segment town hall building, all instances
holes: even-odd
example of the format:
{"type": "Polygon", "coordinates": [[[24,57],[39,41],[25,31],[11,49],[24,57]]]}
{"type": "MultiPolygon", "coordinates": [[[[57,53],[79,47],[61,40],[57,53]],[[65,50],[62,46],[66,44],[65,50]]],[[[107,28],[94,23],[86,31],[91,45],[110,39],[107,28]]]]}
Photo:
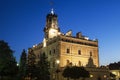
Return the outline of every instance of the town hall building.
{"type": "MultiPolygon", "coordinates": [[[[76,33],[76,36],[74,36],[72,35],[72,31],[69,31],[66,33],[61,32],[60,27],[58,25],[58,18],[57,14],[54,13],[53,8],[50,13],[46,15],[46,24],[44,28],[44,38],[42,42],[37,44],[38,45],[33,45],[33,47],[31,48],[34,52],[36,56],[36,61],[38,61],[40,56],[40,54],[45,53],[47,56],[50,63],[51,80],[55,78],[55,71],[57,68],[61,69],[68,65],[72,65],[88,67],[92,67],[99,68],[99,49],[98,40],[92,40],[85,36],[83,36],[81,32],[76,33]]],[[[102,68],[100,71],[96,69],[97,72],[99,72],[102,70],[104,71],[102,68]]],[[[94,71],[91,69],[87,69],[92,71],[94,71]]],[[[104,72],[106,75],[108,74],[104,72]]],[[[105,75],[103,74],[102,74],[103,76],[105,75]]],[[[93,79],[96,80],[98,79],[93,79]]],[[[94,74],[96,74],[95,72],[94,74]]],[[[61,80],[63,80],[62,78],[61,80]]],[[[102,80],[104,80],[103,78],[102,80]]]]}

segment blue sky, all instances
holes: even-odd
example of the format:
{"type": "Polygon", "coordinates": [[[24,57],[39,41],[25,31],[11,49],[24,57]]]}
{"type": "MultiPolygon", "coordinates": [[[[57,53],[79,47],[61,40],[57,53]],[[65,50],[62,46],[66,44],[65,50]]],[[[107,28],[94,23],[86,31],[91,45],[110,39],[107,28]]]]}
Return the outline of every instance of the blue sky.
{"type": "Polygon", "coordinates": [[[43,39],[44,35],[43,29],[45,25],[46,17],[46,16],[50,11],[53,7],[55,12],[58,16],[59,26],[62,32],[64,33],[71,29],[73,32],[74,37],[77,32],[81,32],[84,34],[83,35],[87,36],[91,39],[96,39],[96,37],[99,41],[99,52],[100,64],[103,65],[109,64],[111,62],[116,62],[120,61],[120,1],[118,0],[52,0],[54,2],[54,5],[50,6],[50,0],[0,0],[0,39],[4,40],[9,43],[10,47],[16,52],[14,54],[18,62],[21,53],[23,49],[27,49],[26,50],[30,47],[32,47],[32,45],[40,43],[43,39]]]}

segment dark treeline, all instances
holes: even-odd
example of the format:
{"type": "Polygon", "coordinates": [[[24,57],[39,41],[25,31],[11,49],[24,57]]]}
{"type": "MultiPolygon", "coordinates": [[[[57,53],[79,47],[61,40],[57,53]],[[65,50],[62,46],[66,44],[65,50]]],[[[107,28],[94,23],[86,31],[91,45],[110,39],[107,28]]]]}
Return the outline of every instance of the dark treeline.
{"type": "MultiPolygon", "coordinates": [[[[50,66],[45,53],[38,53],[40,54],[39,59],[36,63],[36,55],[35,55],[33,50],[31,49],[28,50],[28,53],[27,53],[24,48],[23,51],[21,53],[19,64],[18,66],[17,63],[17,62],[14,56],[13,55],[14,52],[10,47],[7,42],[6,42],[2,40],[0,40],[0,80],[50,80],[50,74],[49,69],[50,69],[49,65],[50,66]]],[[[90,75],[88,71],[86,71],[84,67],[70,66],[66,66],[68,67],[65,67],[62,73],[63,77],[67,78],[67,80],[71,79],[69,78],[76,80],[76,79],[83,78],[83,79],[89,77],[89,75],[90,75]]],[[[110,70],[115,69],[113,70],[117,69],[120,69],[120,62],[116,63],[110,63],[108,66],[110,70]]],[[[116,76],[111,73],[110,77],[111,76],[114,77],[116,76]]],[[[58,70],[55,72],[57,73],[60,71],[58,70]]]]}
{"type": "Polygon", "coordinates": [[[23,48],[23,50],[20,57],[19,65],[18,66],[15,58],[13,55],[14,51],[11,49],[10,48],[10,47],[7,42],[6,42],[2,40],[0,40],[0,80],[29,80],[27,79],[34,80],[48,80],[50,79],[49,74],[50,76],[49,69],[49,61],[48,63],[47,58],[45,54],[44,53],[40,55],[40,58],[38,62],[35,61],[36,57],[32,49],[31,48],[27,54],[26,52],[23,48]]]}
{"type": "Polygon", "coordinates": [[[109,69],[112,70],[119,70],[120,68],[120,60],[119,62],[111,63],[108,65],[109,69]]]}
{"type": "Polygon", "coordinates": [[[14,56],[13,57],[13,53],[14,51],[10,49],[11,48],[7,45],[9,44],[7,43],[2,40],[0,40],[0,80],[16,80],[16,77],[14,76],[17,76],[18,70],[18,68],[16,64],[17,64],[17,63],[14,56]]]}

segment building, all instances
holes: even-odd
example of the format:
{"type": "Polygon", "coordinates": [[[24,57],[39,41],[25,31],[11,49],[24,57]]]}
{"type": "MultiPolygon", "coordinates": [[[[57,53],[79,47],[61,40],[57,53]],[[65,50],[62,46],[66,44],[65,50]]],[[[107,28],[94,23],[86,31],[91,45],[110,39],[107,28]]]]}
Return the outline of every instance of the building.
{"type": "Polygon", "coordinates": [[[115,79],[116,80],[120,80],[120,69],[116,70],[110,70],[110,72],[116,76],[115,79]]]}
{"type": "MultiPolygon", "coordinates": [[[[58,25],[58,16],[54,13],[53,8],[50,13],[46,16],[46,26],[44,28],[44,37],[43,42],[42,42],[38,44],[33,46],[31,49],[33,49],[34,52],[37,57],[36,60],[37,61],[39,60],[40,54],[45,53],[48,57],[49,62],[50,60],[50,70],[52,74],[51,75],[51,79],[55,78],[56,73],[55,72],[57,68],[62,68],[66,66],[67,65],[72,65],[88,67],[99,67],[99,59],[98,40],[91,40],[87,37],[82,35],[82,33],[80,32],[76,33],[76,36],[74,36],[72,35],[72,31],[69,31],[66,33],[65,34],[60,31],[60,27],[58,25]],[[91,60],[93,61],[90,61],[91,60]]],[[[100,72],[100,70],[97,71],[100,72]]],[[[91,68],[90,70],[92,71],[91,68]]]]}
{"type": "Polygon", "coordinates": [[[113,80],[120,80],[120,60],[119,62],[111,63],[108,65],[110,72],[116,76],[111,78],[116,78],[113,80]]]}

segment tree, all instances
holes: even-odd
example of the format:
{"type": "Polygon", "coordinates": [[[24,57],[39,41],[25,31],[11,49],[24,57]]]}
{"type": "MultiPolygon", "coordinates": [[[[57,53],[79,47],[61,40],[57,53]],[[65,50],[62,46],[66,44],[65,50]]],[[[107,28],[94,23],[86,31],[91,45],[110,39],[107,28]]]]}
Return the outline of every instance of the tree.
{"type": "Polygon", "coordinates": [[[26,72],[26,68],[27,56],[27,52],[26,54],[25,49],[23,49],[20,59],[19,68],[19,79],[22,80],[25,76],[26,72]]]}
{"type": "Polygon", "coordinates": [[[39,71],[38,74],[38,80],[50,80],[50,76],[48,75],[50,75],[49,68],[49,63],[47,59],[47,55],[46,57],[45,53],[44,53],[40,55],[40,60],[38,62],[37,66],[39,71]]]}
{"type": "Polygon", "coordinates": [[[89,70],[88,72],[84,67],[79,67],[81,76],[81,78],[86,79],[84,78],[89,78],[90,76],[89,70]]]}
{"type": "Polygon", "coordinates": [[[81,68],[76,66],[72,66],[74,67],[71,67],[71,76],[70,77],[75,80],[80,78],[82,76],[81,72],[81,68]]]}
{"type": "Polygon", "coordinates": [[[64,70],[62,74],[66,79],[67,77],[67,80],[69,80],[69,79],[71,75],[70,76],[71,71],[69,70],[71,69],[68,65],[64,70]]]}
{"type": "Polygon", "coordinates": [[[31,78],[32,79],[34,79],[36,76],[36,70],[37,72],[36,63],[35,65],[36,61],[36,59],[35,61],[36,57],[32,49],[30,47],[28,54],[27,68],[26,72],[27,76],[31,78]]]}
{"type": "Polygon", "coordinates": [[[4,79],[5,80],[5,79],[9,80],[10,79],[14,80],[13,77],[14,79],[17,73],[17,69],[18,70],[16,63],[17,64],[14,56],[13,55],[13,49],[12,51],[8,45],[8,43],[4,42],[6,41],[0,40],[0,76],[2,79],[0,80],[4,79]]]}
{"type": "Polygon", "coordinates": [[[69,79],[70,78],[75,80],[80,78],[84,78],[82,79],[89,77],[89,72],[84,69],[86,68],[82,67],[73,66],[71,67],[66,67],[64,70],[62,75],[67,78],[68,78],[68,79],[69,80],[69,79]]]}

